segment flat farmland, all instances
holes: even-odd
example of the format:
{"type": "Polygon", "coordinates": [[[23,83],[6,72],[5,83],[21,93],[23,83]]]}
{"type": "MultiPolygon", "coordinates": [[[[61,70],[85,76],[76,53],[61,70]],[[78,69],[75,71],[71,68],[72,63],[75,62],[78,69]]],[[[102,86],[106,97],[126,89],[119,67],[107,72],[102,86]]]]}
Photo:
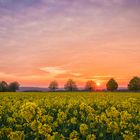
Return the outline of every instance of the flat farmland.
{"type": "Polygon", "coordinates": [[[138,140],[140,137],[140,93],[130,93],[116,92],[112,93],[108,92],[45,92],[29,92],[27,93],[19,92],[14,93],[11,92],[7,93],[0,93],[0,139],[5,140],[66,140],[95,140],[93,139],[102,140],[138,140]]]}

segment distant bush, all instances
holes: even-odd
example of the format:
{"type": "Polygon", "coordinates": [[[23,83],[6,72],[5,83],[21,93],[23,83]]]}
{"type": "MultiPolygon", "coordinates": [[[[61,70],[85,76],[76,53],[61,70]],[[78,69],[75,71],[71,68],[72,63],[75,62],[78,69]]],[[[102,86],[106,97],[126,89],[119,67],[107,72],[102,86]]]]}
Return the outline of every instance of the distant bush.
{"type": "Polygon", "coordinates": [[[8,90],[8,85],[5,81],[1,81],[0,84],[0,92],[7,92],[8,90]]]}
{"type": "Polygon", "coordinates": [[[114,91],[118,89],[118,83],[112,78],[107,82],[106,86],[108,91],[114,91]]]}
{"type": "Polygon", "coordinates": [[[96,85],[94,81],[91,80],[87,81],[87,82],[85,86],[85,90],[88,91],[94,91],[95,89],[95,85],[96,85]]]}
{"type": "Polygon", "coordinates": [[[5,81],[1,81],[0,84],[0,92],[8,92],[8,91],[12,92],[16,92],[16,90],[18,90],[20,85],[19,84],[18,82],[12,82],[8,85],[5,81]]]}
{"type": "Polygon", "coordinates": [[[8,87],[9,91],[14,92],[19,89],[19,85],[20,86],[18,82],[11,82],[8,87]]]}
{"type": "Polygon", "coordinates": [[[65,90],[70,91],[77,91],[78,89],[76,84],[75,81],[74,81],[71,79],[69,79],[66,83],[64,87],[65,90]]]}
{"type": "Polygon", "coordinates": [[[52,81],[49,85],[49,87],[47,87],[51,90],[49,91],[56,91],[58,89],[58,85],[57,81],[52,81]]]}
{"type": "Polygon", "coordinates": [[[130,81],[128,85],[128,90],[133,91],[140,91],[140,78],[138,77],[133,77],[130,81]]]}

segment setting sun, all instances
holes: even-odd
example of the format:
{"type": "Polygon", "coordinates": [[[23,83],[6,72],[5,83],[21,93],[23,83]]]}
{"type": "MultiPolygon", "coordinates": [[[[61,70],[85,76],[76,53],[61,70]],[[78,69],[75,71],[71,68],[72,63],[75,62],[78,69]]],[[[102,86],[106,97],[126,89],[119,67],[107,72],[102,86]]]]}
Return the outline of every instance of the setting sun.
{"type": "Polygon", "coordinates": [[[130,77],[131,78],[135,75],[140,75],[139,66],[140,62],[139,58],[140,50],[140,20],[139,16],[140,10],[140,0],[113,0],[108,2],[108,0],[80,0],[82,1],[74,0],[28,0],[0,0],[0,58],[0,79],[9,82],[13,81],[13,79],[19,82],[22,87],[45,87],[53,80],[57,80],[62,88],[68,78],[76,80],[77,86],[84,87],[86,81],[93,80],[98,88],[102,88],[105,87],[105,83],[112,77],[116,79],[120,87],[127,88],[130,77]]]}
{"type": "Polygon", "coordinates": [[[99,82],[97,82],[96,85],[99,86],[102,84],[99,82]]]}
{"type": "Polygon", "coordinates": [[[21,140],[26,139],[43,140],[47,139],[54,140],[60,139],[91,140],[130,140],[140,140],[140,76],[140,0],[0,0],[0,139],[21,140]]]}

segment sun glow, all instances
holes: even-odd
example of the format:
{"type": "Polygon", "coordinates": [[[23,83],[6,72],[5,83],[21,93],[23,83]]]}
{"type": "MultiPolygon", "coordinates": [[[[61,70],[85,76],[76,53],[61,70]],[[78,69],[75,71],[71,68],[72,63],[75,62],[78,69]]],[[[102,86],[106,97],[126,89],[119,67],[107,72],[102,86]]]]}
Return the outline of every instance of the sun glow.
{"type": "Polygon", "coordinates": [[[102,83],[98,82],[95,84],[99,87],[101,84],[102,83]]]}

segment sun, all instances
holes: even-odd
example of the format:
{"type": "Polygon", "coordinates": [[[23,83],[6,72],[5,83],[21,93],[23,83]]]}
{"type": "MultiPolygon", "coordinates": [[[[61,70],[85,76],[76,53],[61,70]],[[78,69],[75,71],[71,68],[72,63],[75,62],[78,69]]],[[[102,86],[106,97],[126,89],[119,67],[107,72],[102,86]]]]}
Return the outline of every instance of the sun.
{"type": "Polygon", "coordinates": [[[102,84],[99,82],[97,82],[96,85],[99,86],[102,84]]]}

